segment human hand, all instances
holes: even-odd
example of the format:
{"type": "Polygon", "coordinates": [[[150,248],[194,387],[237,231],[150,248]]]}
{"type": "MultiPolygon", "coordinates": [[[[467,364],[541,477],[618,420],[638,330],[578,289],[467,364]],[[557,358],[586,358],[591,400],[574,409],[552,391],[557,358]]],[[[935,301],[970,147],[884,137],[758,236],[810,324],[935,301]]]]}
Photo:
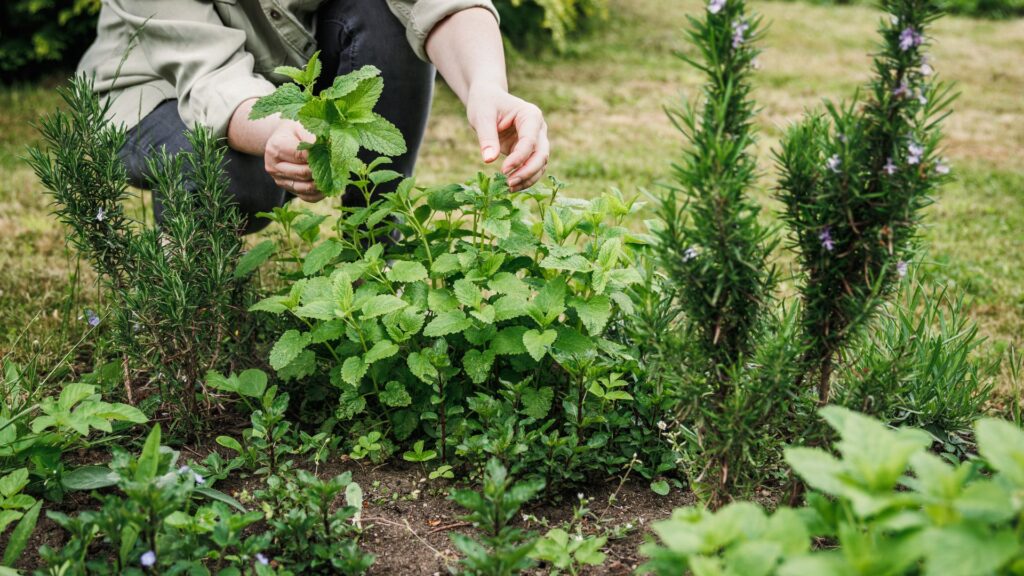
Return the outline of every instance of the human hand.
{"type": "Polygon", "coordinates": [[[308,162],[308,150],[297,150],[300,142],[315,142],[315,136],[303,128],[299,122],[290,120],[282,120],[267,139],[264,151],[265,169],[279,187],[293,193],[302,200],[312,203],[324,199],[323,194],[316,188],[308,162]]]}
{"type": "Polygon", "coordinates": [[[546,124],[542,111],[536,106],[493,85],[470,88],[467,100],[467,116],[478,137],[482,157],[485,163],[494,162],[502,153],[507,155],[501,170],[508,178],[510,187],[515,191],[526,189],[533,185],[542,177],[548,162],[550,150],[546,124]]]}

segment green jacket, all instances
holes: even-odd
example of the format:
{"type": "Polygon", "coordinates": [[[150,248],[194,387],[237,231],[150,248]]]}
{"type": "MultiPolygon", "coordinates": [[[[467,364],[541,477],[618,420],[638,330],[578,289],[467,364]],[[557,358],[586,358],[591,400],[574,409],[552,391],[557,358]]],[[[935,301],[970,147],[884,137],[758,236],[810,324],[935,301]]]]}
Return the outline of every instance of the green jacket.
{"type": "MultiPolygon", "coordinates": [[[[225,136],[232,113],[244,100],[269,94],[285,79],[271,73],[279,65],[303,66],[316,49],[313,31],[316,10],[325,0],[104,0],[98,21],[98,37],[79,63],[79,72],[95,78],[95,90],[112,98],[112,120],[133,127],[162,101],[177,98],[180,115],[187,125],[206,125],[219,137],[225,136]]],[[[427,60],[424,44],[432,28],[450,14],[472,7],[485,7],[498,16],[490,0],[385,0],[407,30],[407,39],[419,58],[427,60]]]]}

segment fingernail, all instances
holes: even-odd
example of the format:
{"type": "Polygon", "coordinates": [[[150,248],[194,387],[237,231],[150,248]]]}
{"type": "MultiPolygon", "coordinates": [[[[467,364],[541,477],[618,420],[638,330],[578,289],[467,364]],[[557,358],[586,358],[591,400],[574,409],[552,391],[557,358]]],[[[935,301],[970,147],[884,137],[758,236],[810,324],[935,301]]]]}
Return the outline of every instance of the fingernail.
{"type": "Polygon", "coordinates": [[[489,147],[485,147],[482,152],[483,152],[483,158],[485,162],[490,162],[496,157],[494,148],[489,147]]]}
{"type": "Polygon", "coordinates": [[[509,180],[508,183],[510,187],[514,187],[516,186],[522,181],[520,177],[516,177],[509,180]]]}

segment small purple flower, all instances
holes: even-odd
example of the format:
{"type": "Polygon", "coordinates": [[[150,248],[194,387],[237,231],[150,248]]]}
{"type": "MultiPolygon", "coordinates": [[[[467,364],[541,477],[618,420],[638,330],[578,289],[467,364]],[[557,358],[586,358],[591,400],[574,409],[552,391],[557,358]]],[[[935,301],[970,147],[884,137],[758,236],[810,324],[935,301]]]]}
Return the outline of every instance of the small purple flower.
{"type": "Polygon", "coordinates": [[[826,161],[826,167],[830,170],[835,173],[840,173],[841,160],[837,153],[835,154],[826,161]]]}
{"type": "Polygon", "coordinates": [[[745,21],[739,20],[732,23],[733,36],[732,37],[732,45],[733,49],[738,49],[743,45],[746,39],[745,35],[751,26],[745,21]]]}
{"type": "Polygon", "coordinates": [[[888,157],[886,163],[882,169],[884,173],[890,176],[894,175],[898,170],[897,166],[893,162],[892,157],[888,157]]]}
{"type": "Polygon", "coordinates": [[[682,260],[685,263],[689,262],[693,260],[698,256],[699,252],[695,247],[690,247],[685,250],[683,255],[682,260]]]}
{"type": "Polygon", "coordinates": [[[907,27],[900,33],[899,40],[899,46],[901,50],[905,52],[915,47],[919,46],[923,43],[923,39],[922,35],[911,27],[907,27]]]}
{"type": "Polygon", "coordinates": [[[86,309],[85,313],[87,321],[90,326],[95,327],[100,324],[100,319],[98,315],[91,309],[86,309]]]}
{"type": "Polygon", "coordinates": [[[258,563],[262,565],[267,565],[269,564],[269,560],[265,555],[261,553],[257,553],[255,556],[258,563]]]}
{"type": "Polygon", "coordinates": [[[897,87],[893,89],[892,93],[894,97],[898,98],[902,98],[906,97],[910,94],[910,90],[908,84],[904,78],[897,87]]]}
{"type": "Polygon", "coordinates": [[[908,267],[908,263],[902,260],[897,263],[896,270],[899,277],[902,278],[907,275],[908,267]]]}
{"type": "Polygon", "coordinates": [[[921,63],[920,72],[923,76],[929,76],[933,74],[934,70],[930,64],[930,57],[927,55],[922,55],[921,59],[921,63]]]}
{"type": "Polygon", "coordinates": [[[718,14],[724,8],[726,4],[726,0],[710,0],[707,7],[708,12],[712,14],[718,14]]]}
{"type": "Polygon", "coordinates": [[[830,226],[825,226],[821,232],[818,236],[822,246],[828,251],[831,252],[834,250],[834,242],[831,235],[831,231],[830,226]]]}
{"type": "Polygon", "coordinates": [[[935,172],[940,175],[946,175],[950,173],[951,169],[949,165],[945,163],[945,159],[943,158],[938,161],[935,166],[935,172]]]}
{"type": "Polygon", "coordinates": [[[146,552],[142,555],[140,559],[140,563],[142,566],[147,568],[152,567],[155,565],[157,558],[156,553],[151,550],[146,552]]]}
{"type": "Polygon", "coordinates": [[[104,210],[101,206],[97,211],[96,218],[95,216],[96,221],[101,222],[104,220],[106,215],[104,210]]]}
{"type": "Polygon", "coordinates": [[[916,143],[912,142],[908,146],[908,156],[907,160],[908,164],[915,165],[920,164],[924,151],[923,147],[916,143]]]}

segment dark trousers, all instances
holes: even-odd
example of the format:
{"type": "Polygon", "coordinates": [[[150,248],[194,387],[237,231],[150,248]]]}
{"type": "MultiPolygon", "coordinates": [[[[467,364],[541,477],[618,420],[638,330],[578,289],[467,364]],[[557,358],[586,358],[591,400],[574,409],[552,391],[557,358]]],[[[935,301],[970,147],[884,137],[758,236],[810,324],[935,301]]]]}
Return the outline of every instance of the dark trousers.
{"type": "MultiPolygon", "coordinates": [[[[404,29],[383,0],[330,0],[322,5],[317,16],[317,40],[324,72],[319,81],[320,88],[330,86],[335,76],[342,75],[369,64],[381,69],[386,88],[375,110],[396,125],[406,138],[408,153],[394,159],[390,168],[411,176],[423,136],[430,108],[434,78],[434,67],[417,58],[407,42],[404,29]]],[[[129,131],[127,141],[121,152],[133,186],[148,188],[147,159],[163,147],[171,154],[191,148],[185,134],[187,129],[177,112],[177,100],[169,100],[162,103],[129,131]]],[[[263,157],[227,150],[225,170],[230,183],[229,188],[245,221],[245,234],[265,228],[269,221],[254,215],[259,212],[267,212],[288,202],[294,196],[277,187],[265,170],[263,157]]],[[[155,196],[153,209],[156,222],[160,222],[162,209],[159,197],[155,196]]],[[[392,191],[397,182],[377,188],[379,193],[392,191]]],[[[363,151],[361,158],[368,162],[377,155],[363,151]]],[[[361,197],[345,202],[361,201],[361,197]]]]}

